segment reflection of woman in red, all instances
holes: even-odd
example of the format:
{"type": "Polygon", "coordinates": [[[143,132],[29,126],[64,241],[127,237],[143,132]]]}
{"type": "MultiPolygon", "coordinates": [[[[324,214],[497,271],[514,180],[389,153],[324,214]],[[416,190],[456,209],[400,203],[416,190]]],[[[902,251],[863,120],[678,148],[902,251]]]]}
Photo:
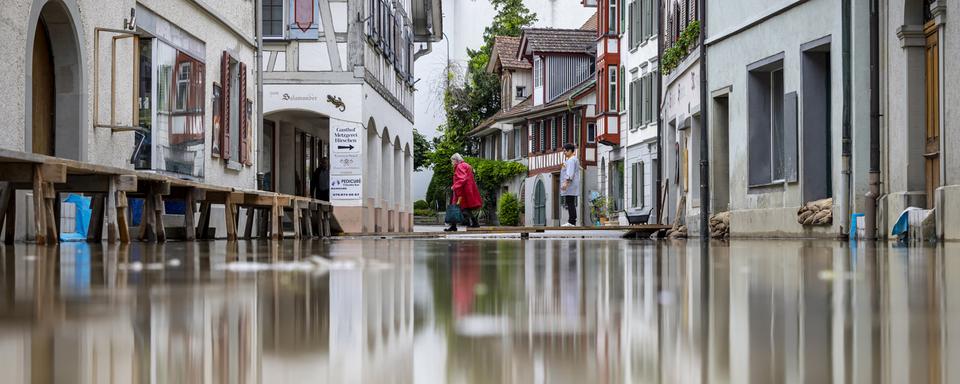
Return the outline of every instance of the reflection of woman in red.
{"type": "Polygon", "coordinates": [[[475,286],[480,282],[480,260],[478,244],[464,244],[456,250],[453,256],[451,283],[453,292],[452,298],[455,318],[461,317],[470,313],[472,309],[472,304],[475,293],[475,286]]]}
{"type": "MultiPolygon", "coordinates": [[[[457,153],[451,157],[454,168],[453,182],[452,186],[453,192],[453,197],[451,203],[457,205],[462,211],[466,224],[470,227],[478,227],[479,224],[473,212],[482,206],[482,202],[475,179],[472,167],[464,161],[463,157],[457,153]]],[[[446,231],[457,231],[456,223],[452,223],[450,228],[446,231]]]]}

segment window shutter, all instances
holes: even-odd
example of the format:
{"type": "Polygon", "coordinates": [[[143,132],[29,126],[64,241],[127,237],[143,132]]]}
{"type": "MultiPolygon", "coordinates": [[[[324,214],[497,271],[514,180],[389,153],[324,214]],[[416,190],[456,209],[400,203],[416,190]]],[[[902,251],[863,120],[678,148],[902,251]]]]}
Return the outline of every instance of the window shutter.
{"type": "Polygon", "coordinates": [[[230,157],[230,119],[231,97],[230,56],[225,50],[222,55],[221,64],[221,82],[222,86],[221,109],[220,151],[221,158],[228,161],[230,157]]]}
{"type": "Polygon", "coordinates": [[[247,87],[247,72],[245,63],[238,63],[239,75],[239,82],[238,99],[235,106],[239,109],[239,145],[238,161],[243,164],[250,165],[249,146],[249,123],[246,99],[247,101],[247,97],[246,93],[247,87]]]}
{"type": "Polygon", "coordinates": [[[789,92],[784,97],[784,175],[787,182],[798,182],[798,96],[796,92],[789,92]]]}

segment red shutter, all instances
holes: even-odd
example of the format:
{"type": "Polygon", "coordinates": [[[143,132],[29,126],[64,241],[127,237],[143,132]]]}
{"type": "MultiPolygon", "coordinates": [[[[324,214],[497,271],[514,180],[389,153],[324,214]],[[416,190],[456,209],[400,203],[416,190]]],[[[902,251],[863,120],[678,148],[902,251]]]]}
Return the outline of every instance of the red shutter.
{"type": "Polygon", "coordinates": [[[249,126],[247,106],[247,97],[246,93],[247,87],[247,77],[246,64],[241,62],[238,66],[239,68],[239,88],[238,92],[239,96],[236,104],[239,109],[239,148],[238,161],[243,164],[249,164],[249,126]]]}
{"type": "Polygon", "coordinates": [[[230,100],[231,90],[230,61],[230,55],[224,50],[221,61],[221,80],[222,86],[221,109],[220,152],[222,160],[229,160],[230,156],[230,118],[231,98],[230,100]]]}

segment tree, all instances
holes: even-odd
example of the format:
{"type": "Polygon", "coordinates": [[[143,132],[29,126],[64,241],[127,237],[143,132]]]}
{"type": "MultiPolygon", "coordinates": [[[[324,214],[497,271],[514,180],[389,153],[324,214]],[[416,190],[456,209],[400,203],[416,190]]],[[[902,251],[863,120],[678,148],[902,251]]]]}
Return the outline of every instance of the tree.
{"type": "Polygon", "coordinates": [[[452,172],[450,158],[455,152],[465,156],[475,155],[467,133],[485,119],[496,113],[500,106],[500,78],[495,74],[487,73],[486,68],[497,36],[520,36],[522,29],[531,25],[537,20],[537,16],[524,5],[522,0],[490,0],[497,13],[490,25],[485,28],[483,36],[483,45],[476,50],[468,49],[469,60],[465,70],[448,69],[450,87],[445,90],[444,107],[447,116],[445,124],[438,128],[438,136],[434,139],[433,148],[426,161],[433,169],[434,173],[427,191],[427,200],[432,202],[441,201],[445,198],[451,184],[452,172]]]}
{"type": "Polygon", "coordinates": [[[420,133],[415,128],[413,131],[414,153],[414,160],[413,171],[420,171],[429,165],[428,156],[432,147],[431,143],[420,133]]]}

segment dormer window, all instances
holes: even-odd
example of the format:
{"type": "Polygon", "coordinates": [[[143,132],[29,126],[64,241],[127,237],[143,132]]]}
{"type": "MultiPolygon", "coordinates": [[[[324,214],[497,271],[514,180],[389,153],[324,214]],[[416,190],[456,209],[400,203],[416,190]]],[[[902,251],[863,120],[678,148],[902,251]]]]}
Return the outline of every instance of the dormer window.
{"type": "Polygon", "coordinates": [[[518,99],[520,99],[526,97],[526,95],[525,86],[517,86],[516,89],[515,97],[518,99]]]}
{"type": "Polygon", "coordinates": [[[534,81],[535,87],[541,87],[543,79],[542,78],[542,62],[539,56],[535,56],[533,65],[534,69],[534,81]]]}

